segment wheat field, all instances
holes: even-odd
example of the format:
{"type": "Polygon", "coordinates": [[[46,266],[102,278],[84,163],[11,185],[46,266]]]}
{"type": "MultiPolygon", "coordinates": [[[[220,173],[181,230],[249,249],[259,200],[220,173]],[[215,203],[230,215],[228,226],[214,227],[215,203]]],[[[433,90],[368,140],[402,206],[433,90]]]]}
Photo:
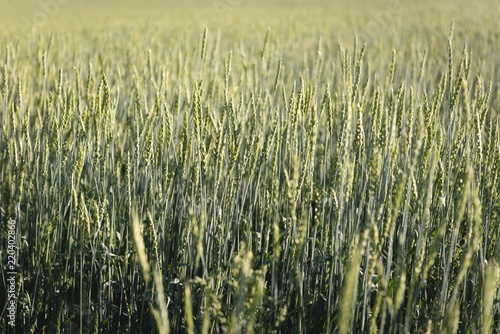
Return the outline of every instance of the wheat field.
{"type": "Polygon", "coordinates": [[[495,1],[385,1],[346,3],[225,0],[186,5],[160,1],[99,4],[95,1],[45,0],[23,6],[1,1],[0,14],[0,252],[0,333],[499,333],[500,324],[500,209],[500,5],[495,1]],[[15,304],[14,323],[9,322],[11,300],[15,304]],[[12,255],[16,260],[15,268],[7,267],[12,255]],[[16,284],[8,285],[13,271],[16,284]]]}

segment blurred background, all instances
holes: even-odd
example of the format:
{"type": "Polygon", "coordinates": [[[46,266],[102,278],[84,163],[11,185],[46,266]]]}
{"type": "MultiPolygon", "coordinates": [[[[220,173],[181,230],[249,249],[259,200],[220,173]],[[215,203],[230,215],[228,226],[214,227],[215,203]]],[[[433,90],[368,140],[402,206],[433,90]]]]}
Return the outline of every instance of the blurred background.
{"type": "Polygon", "coordinates": [[[466,15],[473,8],[483,10],[485,14],[498,12],[500,1],[490,0],[469,1],[459,0],[432,1],[426,0],[357,0],[352,1],[342,0],[310,0],[306,1],[294,0],[209,0],[205,1],[195,0],[180,1],[170,0],[163,1],[159,0],[48,0],[25,0],[18,1],[0,0],[0,19],[2,24],[24,24],[30,21],[44,22],[44,24],[54,24],[62,22],[82,23],[86,21],[98,19],[107,20],[114,18],[171,18],[173,14],[180,14],[182,19],[188,16],[202,20],[212,21],[221,19],[248,18],[256,19],[254,15],[276,17],[291,11],[299,11],[305,14],[315,15],[319,12],[329,15],[340,17],[346,14],[363,16],[379,14],[388,16],[395,13],[412,12],[416,9],[427,10],[437,10],[446,11],[452,16],[466,15]]]}
{"type": "Polygon", "coordinates": [[[0,25],[2,29],[28,30],[56,27],[67,28],[100,24],[107,25],[118,21],[131,23],[143,21],[181,27],[194,26],[206,27],[215,26],[237,27],[241,23],[253,22],[271,27],[278,25],[289,24],[300,27],[304,17],[317,17],[315,24],[322,30],[328,25],[338,30],[360,33],[364,30],[372,33],[401,21],[410,25],[419,26],[430,11],[443,13],[443,24],[448,27],[453,20],[457,24],[472,19],[478,24],[490,20],[497,20],[500,15],[500,0],[480,0],[476,1],[454,0],[435,1],[427,0],[357,0],[352,1],[342,0],[310,0],[306,1],[294,0],[209,0],[205,1],[197,0],[178,1],[170,0],[26,0],[18,1],[0,0],[0,25]],[[470,13],[474,13],[474,18],[468,18],[470,13]],[[283,20],[284,16],[290,20],[283,20]]]}

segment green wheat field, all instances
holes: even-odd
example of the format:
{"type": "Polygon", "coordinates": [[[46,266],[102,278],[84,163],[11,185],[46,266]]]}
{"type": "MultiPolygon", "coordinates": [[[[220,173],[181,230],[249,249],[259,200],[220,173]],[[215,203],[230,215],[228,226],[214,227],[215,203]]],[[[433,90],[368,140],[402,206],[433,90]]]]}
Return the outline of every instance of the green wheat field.
{"type": "Polygon", "coordinates": [[[18,2],[0,1],[0,333],[500,333],[500,2],[491,0],[467,1],[279,1],[219,0],[200,2],[47,0],[18,2]],[[11,248],[15,250],[16,268],[7,268],[11,248]],[[14,289],[6,279],[15,271],[14,289]],[[14,223],[15,235],[7,230],[14,223]]]}

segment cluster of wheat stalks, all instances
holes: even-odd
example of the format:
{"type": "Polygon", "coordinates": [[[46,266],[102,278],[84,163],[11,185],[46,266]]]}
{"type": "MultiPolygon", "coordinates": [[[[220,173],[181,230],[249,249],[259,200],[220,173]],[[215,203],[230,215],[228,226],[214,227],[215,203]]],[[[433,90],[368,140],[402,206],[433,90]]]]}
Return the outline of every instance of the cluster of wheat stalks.
{"type": "MultiPolygon", "coordinates": [[[[472,27],[455,27],[455,33],[440,32],[434,41],[408,28],[403,43],[388,32],[376,43],[351,37],[349,47],[339,45],[332,32],[295,31],[291,35],[264,29],[247,39],[216,31],[167,31],[124,24],[118,28],[35,34],[27,41],[0,35],[0,57],[0,222],[16,219],[18,231],[18,299],[17,326],[27,332],[159,332],[165,333],[336,332],[491,332],[500,326],[500,225],[500,178],[499,61],[487,46],[500,42],[498,31],[473,32],[476,42],[485,42],[484,49],[474,50],[453,40],[472,27]]],[[[6,317],[0,317],[0,328],[7,329],[6,317]]]]}

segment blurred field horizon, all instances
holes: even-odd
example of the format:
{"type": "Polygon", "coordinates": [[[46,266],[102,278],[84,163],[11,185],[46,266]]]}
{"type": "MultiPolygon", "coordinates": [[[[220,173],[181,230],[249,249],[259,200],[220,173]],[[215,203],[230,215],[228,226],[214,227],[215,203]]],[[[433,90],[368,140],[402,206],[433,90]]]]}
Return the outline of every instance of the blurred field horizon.
{"type": "MultiPolygon", "coordinates": [[[[82,24],[93,22],[92,20],[133,18],[140,19],[170,19],[164,23],[169,24],[173,14],[182,14],[182,19],[190,18],[206,22],[219,22],[223,20],[243,19],[254,20],[264,19],[272,23],[280,20],[280,15],[299,12],[304,16],[311,15],[316,16],[321,15],[323,19],[340,21],[348,16],[370,17],[369,21],[358,22],[360,27],[375,19],[381,24],[391,24],[383,21],[388,19],[393,15],[392,19],[403,17],[410,23],[415,23],[424,19],[426,14],[436,12],[448,16],[449,21],[472,20],[480,20],[485,24],[500,13],[500,4],[493,0],[481,0],[472,2],[463,0],[447,0],[438,2],[426,0],[378,0],[370,1],[366,0],[350,1],[346,0],[336,1],[314,0],[309,1],[291,0],[258,1],[242,0],[211,0],[207,1],[193,0],[188,1],[158,0],[135,1],[131,0],[109,0],[105,1],[91,0],[38,0],[14,1],[0,0],[0,25],[16,25],[39,19],[36,14],[46,13],[48,18],[48,24],[58,24],[71,22],[82,24]],[[469,17],[468,12],[475,14],[469,17]]],[[[298,21],[288,23],[300,24],[298,21]]]]}

